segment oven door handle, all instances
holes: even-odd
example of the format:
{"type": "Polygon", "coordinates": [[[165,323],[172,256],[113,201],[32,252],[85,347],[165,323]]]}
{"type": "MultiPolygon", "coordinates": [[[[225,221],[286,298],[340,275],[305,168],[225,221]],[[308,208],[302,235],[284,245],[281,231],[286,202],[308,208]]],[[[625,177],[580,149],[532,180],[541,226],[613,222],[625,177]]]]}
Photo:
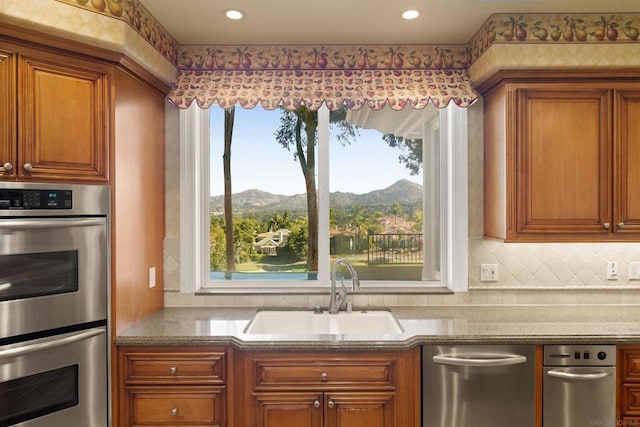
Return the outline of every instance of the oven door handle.
{"type": "Polygon", "coordinates": [[[447,365],[469,367],[491,367],[506,366],[525,363],[527,360],[526,356],[521,355],[501,354],[490,354],[488,355],[470,355],[466,357],[461,357],[442,355],[433,356],[433,362],[440,364],[447,365]]]}
{"type": "Polygon", "coordinates": [[[603,372],[580,374],[561,371],[555,370],[550,370],[546,372],[549,376],[562,379],[575,380],[595,380],[604,378],[608,376],[612,375],[612,372],[603,372]]]}
{"type": "Polygon", "coordinates": [[[49,228],[74,227],[101,226],[105,224],[105,220],[103,216],[102,218],[72,218],[50,219],[13,219],[4,221],[0,221],[0,229],[18,229],[49,228]]]}
{"type": "Polygon", "coordinates": [[[4,350],[0,350],[0,359],[15,358],[31,353],[70,344],[76,342],[85,340],[92,337],[107,333],[103,327],[98,329],[93,329],[72,334],[62,338],[53,339],[42,342],[20,346],[15,348],[4,350]]]}

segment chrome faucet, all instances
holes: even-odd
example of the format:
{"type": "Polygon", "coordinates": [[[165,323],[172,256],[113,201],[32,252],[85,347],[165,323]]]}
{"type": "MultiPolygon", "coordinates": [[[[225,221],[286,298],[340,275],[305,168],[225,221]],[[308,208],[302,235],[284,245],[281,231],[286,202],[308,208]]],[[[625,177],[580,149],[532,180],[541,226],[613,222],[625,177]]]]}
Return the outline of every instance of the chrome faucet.
{"type": "Polygon", "coordinates": [[[331,288],[329,308],[329,313],[334,314],[339,312],[347,297],[347,289],[344,284],[344,278],[341,277],[341,288],[338,294],[336,287],[336,271],[340,265],[344,265],[350,272],[352,280],[352,291],[356,292],[360,290],[360,283],[355,269],[351,263],[345,258],[337,258],[332,266],[331,275],[331,288]]]}

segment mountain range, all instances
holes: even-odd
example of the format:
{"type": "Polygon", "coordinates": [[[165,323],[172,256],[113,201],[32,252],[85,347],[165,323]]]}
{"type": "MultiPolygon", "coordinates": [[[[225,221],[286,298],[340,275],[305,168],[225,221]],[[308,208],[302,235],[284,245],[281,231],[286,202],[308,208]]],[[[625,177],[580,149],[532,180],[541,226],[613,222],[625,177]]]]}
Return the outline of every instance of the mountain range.
{"type": "MultiPolygon", "coordinates": [[[[331,207],[341,208],[358,205],[367,206],[384,205],[388,206],[397,203],[401,205],[420,205],[422,200],[422,185],[413,182],[405,179],[401,179],[388,187],[361,194],[357,194],[349,192],[334,192],[330,194],[331,207]]],[[[286,210],[292,212],[306,209],[306,194],[286,195],[275,194],[256,189],[250,189],[233,195],[233,201],[234,211],[282,211],[286,210]]],[[[222,212],[224,208],[224,195],[210,197],[210,212],[222,212]]]]}

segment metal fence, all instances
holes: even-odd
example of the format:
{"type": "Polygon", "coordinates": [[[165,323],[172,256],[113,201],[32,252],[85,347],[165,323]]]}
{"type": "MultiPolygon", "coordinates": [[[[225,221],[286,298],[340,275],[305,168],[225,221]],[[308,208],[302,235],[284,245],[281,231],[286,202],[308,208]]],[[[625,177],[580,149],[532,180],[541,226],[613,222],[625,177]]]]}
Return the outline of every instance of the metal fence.
{"type": "Polygon", "coordinates": [[[368,264],[419,264],[423,262],[423,250],[424,244],[422,234],[416,233],[407,233],[403,234],[368,234],[368,264]]]}

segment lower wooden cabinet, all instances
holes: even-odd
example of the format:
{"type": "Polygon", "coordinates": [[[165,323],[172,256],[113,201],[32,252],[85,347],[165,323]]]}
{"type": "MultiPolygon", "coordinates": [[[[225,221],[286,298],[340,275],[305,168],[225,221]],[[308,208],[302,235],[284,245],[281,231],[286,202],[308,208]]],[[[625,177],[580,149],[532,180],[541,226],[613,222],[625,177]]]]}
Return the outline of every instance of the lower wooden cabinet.
{"type": "Polygon", "coordinates": [[[617,374],[618,376],[617,382],[618,386],[617,394],[618,420],[618,425],[629,426],[640,426],[640,346],[634,345],[628,346],[618,346],[617,374]]]}
{"type": "Polygon", "coordinates": [[[418,427],[420,423],[420,376],[419,349],[397,352],[338,352],[301,353],[259,352],[236,353],[236,394],[235,420],[237,426],[272,427],[418,427]]]}
{"type": "Polygon", "coordinates": [[[351,427],[420,427],[420,348],[403,351],[333,351],[311,352],[240,351],[225,347],[201,346],[195,347],[119,346],[117,353],[117,398],[115,403],[114,425],[121,427],[351,427]]]}
{"type": "Polygon", "coordinates": [[[125,427],[187,426],[192,427],[226,427],[228,423],[229,387],[227,376],[231,349],[211,347],[196,347],[185,349],[177,347],[142,347],[118,347],[118,379],[119,385],[117,411],[118,426],[125,427]]]}

